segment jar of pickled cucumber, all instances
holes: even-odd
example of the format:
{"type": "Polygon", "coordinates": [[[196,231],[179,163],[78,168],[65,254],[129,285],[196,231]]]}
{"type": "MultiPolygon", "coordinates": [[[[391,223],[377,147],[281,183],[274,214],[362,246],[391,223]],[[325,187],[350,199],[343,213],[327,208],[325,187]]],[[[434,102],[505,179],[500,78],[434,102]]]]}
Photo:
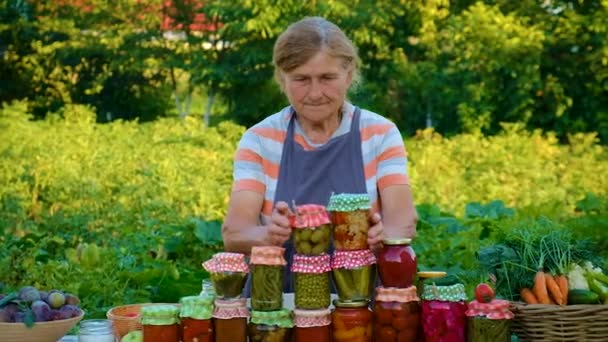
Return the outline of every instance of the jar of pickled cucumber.
{"type": "Polygon", "coordinates": [[[357,250],[368,249],[367,236],[370,225],[368,216],[371,205],[369,194],[353,194],[343,193],[331,196],[327,210],[331,212],[331,218],[333,225],[333,234],[334,246],[336,250],[357,250]]]}
{"type": "Polygon", "coordinates": [[[297,254],[306,255],[320,255],[328,252],[331,241],[331,222],[328,214],[323,205],[308,204],[295,207],[295,214],[290,216],[290,222],[293,229],[294,237],[294,245],[297,254]]]}
{"type": "Polygon", "coordinates": [[[475,300],[471,301],[466,312],[467,320],[467,342],[506,342],[510,341],[510,332],[511,324],[514,314],[509,310],[510,305],[509,301],[494,299],[488,303],[481,303],[475,300]]]}
{"type": "Polygon", "coordinates": [[[422,293],[422,324],[425,342],[464,342],[466,339],[466,316],[465,289],[463,284],[458,284],[442,286],[436,285],[430,281],[424,282],[424,289],[422,293]]]}
{"type": "Polygon", "coordinates": [[[407,288],[390,288],[380,287],[376,288],[376,300],[373,307],[374,321],[374,333],[375,341],[392,342],[414,342],[420,340],[421,332],[419,328],[420,310],[419,299],[417,295],[415,286],[411,286],[407,288]]]}
{"type": "Polygon", "coordinates": [[[292,311],[285,309],[273,311],[251,311],[251,319],[248,328],[249,342],[289,342],[291,339],[291,334],[293,326],[292,311]]]}
{"type": "Polygon", "coordinates": [[[296,308],[305,309],[320,309],[327,308],[330,304],[330,295],[331,291],[330,284],[330,273],[331,269],[330,258],[328,254],[317,256],[306,256],[295,254],[291,270],[294,277],[295,291],[294,296],[296,308]]]}
{"type": "Polygon", "coordinates": [[[367,300],[359,301],[346,301],[334,300],[335,309],[332,313],[333,339],[334,342],[371,342],[373,339],[372,313],[368,307],[369,303],[367,300]]]}
{"type": "Polygon", "coordinates": [[[274,246],[253,246],[251,252],[251,256],[250,260],[251,268],[251,306],[254,311],[272,311],[282,309],[283,303],[283,293],[284,269],[287,262],[284,257],[285,248],[274,246]]]}
{"type": "Polygon", "coordinates": [[[213,320],[214,328],[215,342],[247,342],[247,322],[249,315],[246,299],[242,298],[243,299],[231,300],[224,300],[216,299],[214,304],[213,320]]]}
{"type": "Polygon", "coordinates": [[[177,305],[167,304],[158,304],[156,305],[144,306],[141,311],[141,322],[143,326],[143,342],[180,342],[180,334],[178,314],[180,310],[177,305]]]}
{"type": "Polygon", "coordinates": [[[224,252],[217,253],[210,259],[203,263],[203,267],[209,272],[213,284],[215,295],[220,299],[235,299],[240,297],[243,291],[249,269],[245,259],[245,255],[240,253],[233,253],[224,252]]]}
{"type": "Polygon", "coordinates": [[[209,296],[188,296],[180,299],[180,312],[179,316],[181,320],[181,324],[182,342],[213,342],[213,328],[212,324],[213,306],[213,297],[209,296]]]}
{"type": "Polygon", "coordinates": [[[373,251],[369,250],[347,251],[335,251],[331,264],[332,272],[332,276],[337,290],[338,298],[342,301],[370,300],[375,284],[376,271],[375,266],[376,260],[373,251]]]}
{"type": "Polygon", "coordinates": [[[314,310],[304,310],[296,309],[294,312],[294,326],[295,324],[294,332],[295,342],[332,342],[331,319],[331,313],[330,309],[314,310]]]}

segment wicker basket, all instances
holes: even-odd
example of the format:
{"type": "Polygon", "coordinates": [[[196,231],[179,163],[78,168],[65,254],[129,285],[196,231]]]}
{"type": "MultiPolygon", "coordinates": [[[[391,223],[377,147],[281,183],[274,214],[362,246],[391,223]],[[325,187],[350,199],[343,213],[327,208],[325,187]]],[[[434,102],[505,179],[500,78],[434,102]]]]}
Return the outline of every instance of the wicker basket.
{"type": "MultiPolygon", "coordinates": [[[[140,313],[143,306],[165,304],[167,303],[140,303],[138,304],[132,304],[115,307],[107,311],[106,315],[108,319],[112,320],[115,334],[120,339],[130,332],[143,329],[141,322],[141,318],[140,313]]],[[[173,305],[179,306],[179,304],[170,303],[173,305]]]]}
{"type": "Polygon", "coordinates": [[[33,327],[29,328],[22,323],[0,323],[0,342],[56,342],[68,333],[84,316],[84,311],[79,316],[72,318],[46,322],[36,322],[33,327]]]}
{"type": "Polygon", "coordinates": [[[515,315],[513,322],[512,329],[513,333],[518,336],[520,341],[608,341],[608,305],[572,305],[564,306],[535,304],[531,305],[517,302],[512,302],[512,309],[515,315]]]}

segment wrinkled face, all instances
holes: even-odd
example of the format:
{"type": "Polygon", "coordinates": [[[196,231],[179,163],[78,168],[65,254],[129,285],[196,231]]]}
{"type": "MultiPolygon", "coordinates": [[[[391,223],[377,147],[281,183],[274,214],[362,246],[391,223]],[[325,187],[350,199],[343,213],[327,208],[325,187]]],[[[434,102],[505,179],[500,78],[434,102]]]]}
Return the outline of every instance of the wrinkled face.
{"type": "Polygon", "coordinates": [[[281,72],[281,76],[285,93],[300,118],[315,123],[330,119],[334,116],[338,117],[342,105],[345,100],[348,89],[352,82],[352,71],[345,69],[341,59],[333,57],[321,50],[304,64],[288,72],[281,72]]]}

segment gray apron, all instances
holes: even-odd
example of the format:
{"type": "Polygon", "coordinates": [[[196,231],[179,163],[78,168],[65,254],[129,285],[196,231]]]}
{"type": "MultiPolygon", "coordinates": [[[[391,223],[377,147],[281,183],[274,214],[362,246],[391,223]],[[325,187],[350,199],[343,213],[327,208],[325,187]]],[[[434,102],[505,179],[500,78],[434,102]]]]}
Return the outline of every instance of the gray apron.
{"type": "MultiPolygon", "coordinates": [[[[283,148],[276,192],[274,202],[284,201],[291,206],[294,201],[296,205],[311,204],[317,204],[326,206],[332,193],[367,193],[361,145],[360,122],[360,109],[356,106],[349,132],[340,136],[332,138],[325,144],[313,150],[306,150],[300,145],[294,141],[295,119],[297,114],[292,115],[289,123],[283,148]]],[[[291,238],[284,246],[286,248],[285,257],[288,263],[285,268],[284,285],[283,292],[288,293],[294,293],[293,278],[290,270],[295,250],[293,242],[291,238]]],[[[248,279],[245,293],[249,298],[250,292],[250,279],[248,279]]],[[[333,243],[330,251],[333,252],[333,243]]]]}

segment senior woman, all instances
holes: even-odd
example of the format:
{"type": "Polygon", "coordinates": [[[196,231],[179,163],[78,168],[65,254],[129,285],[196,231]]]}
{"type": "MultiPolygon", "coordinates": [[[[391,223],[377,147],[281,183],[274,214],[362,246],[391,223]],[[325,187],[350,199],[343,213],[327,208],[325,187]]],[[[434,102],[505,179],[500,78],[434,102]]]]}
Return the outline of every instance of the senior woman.
{"type": "MultiPolygon", "coordinates": [[[[309,17],[292,24],[278,38],[274,46],[273,57],[276,79],[291,104],[247,130],[239,143],[234,162],[234,182],[228,209],[222,229],[225,250],[249,254],[252,246],[265,245],[286,246],[286,259],[290,263],[294,252],[288,216],[291,212],[288,203],[305,204],[327,204],[332,193],[368,193],[373,202],[369,218],[371,226],[368,232],[368,243],[373,250],[379,248],[384,238],[401,238],[414,237],[417,218],[407,174],[407,160],[403,141],[397,128],[391,121],[377,114],[357,107],[346,100],[347,92],[357,75],[359,59],[354,45],[336,25],[320,17],[309,17]]],[[[289,277],[285,277],[284,292],[294,292],[289,277]]]]}

